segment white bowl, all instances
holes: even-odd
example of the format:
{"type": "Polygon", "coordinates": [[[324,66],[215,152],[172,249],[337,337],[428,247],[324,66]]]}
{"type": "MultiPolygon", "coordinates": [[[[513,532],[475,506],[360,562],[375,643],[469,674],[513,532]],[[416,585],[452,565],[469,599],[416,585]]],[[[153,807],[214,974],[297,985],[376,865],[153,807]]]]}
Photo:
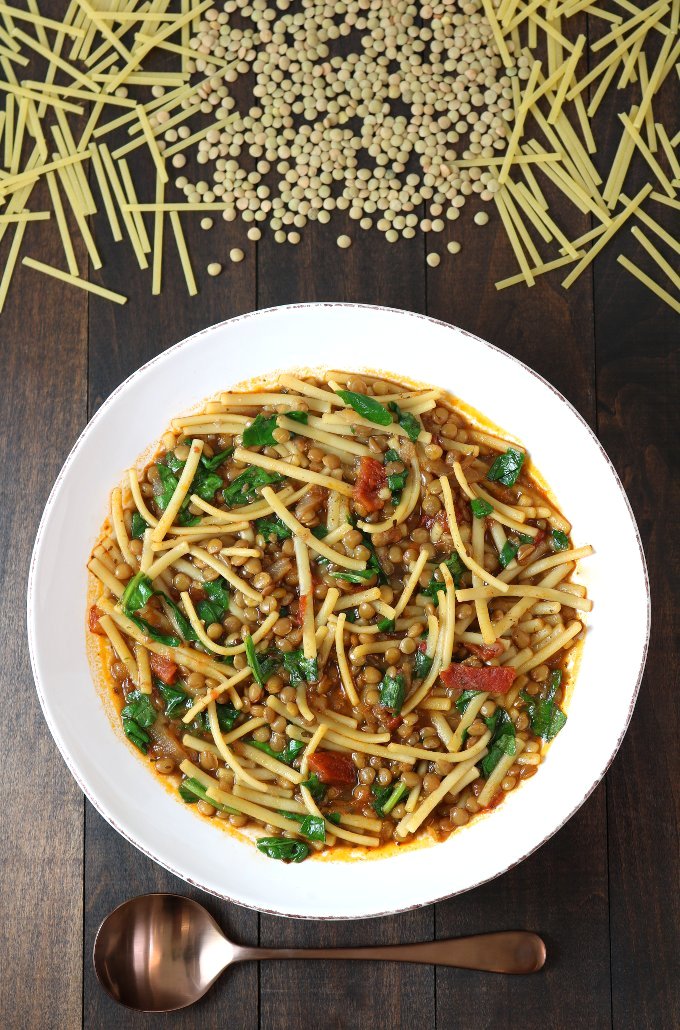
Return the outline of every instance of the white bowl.
{"type": "Polygon", "coordinates": [[[473,335],[425,317],[378,307],[320,304],[274,308],[232,319],[189,338],[150,361],[115,390],[77,440],[55,484],[41,520],[31,564],[28,591],[28,633],[36,687],[50,729],[72,773],[94,806],[123,836],[170,871],[209,892],[258,910],[300,917],[347,918],[386,914],[422,905],[471,889],[513,866],[548,839],[577,810],[603,776],[623,738],[635,701],[647,651],[650,614],[646,566],[635,521],[620,481],[595,435],[562,395],[523,364],[473,335]],[[572,524],[575,544],[592,543],[596,553],[583,563],[582,579],[594,604],[566,724],[539,771],[497,808],[441,843],[363,862],[360,874],[354,861],[312,861],[288,866],[260,855],[256,849],[197,816],[159,783],[113,725],[92,680],[85,649],[86,559],[106,514],[109,492],[126,468],[162,433],[171,419],[217,391],[283,367],[317,367],[324,362],[348,369],[371,367],[444,387],[525,444],[572,524]]]}

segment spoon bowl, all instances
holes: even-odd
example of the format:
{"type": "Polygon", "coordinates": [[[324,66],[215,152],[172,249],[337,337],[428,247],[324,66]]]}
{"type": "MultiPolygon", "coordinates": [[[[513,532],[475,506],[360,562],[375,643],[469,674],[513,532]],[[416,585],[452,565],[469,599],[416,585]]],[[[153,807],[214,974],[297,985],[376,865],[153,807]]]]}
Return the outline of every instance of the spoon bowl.
{"type": "Polygon", "coordinates": [[[200,999],[223,971],[235,958],[236,946],[228,941],[213,918],[199,903],[187,898],[169,894],[148,894],[128,900],[113,910],[101,924],[95,940],[93,958],[96,973],[101,984],[115,1000],[129,1007],[146,1011],[170,1011],[185,1007],[200,999]]]}
{"type": "Polygon", "coordinates": [[[535,934],[523,931],[511,931],[417,944],[359,948],[315,949],[264,949],[239,946],[228,940],[210,914],[197,901],[171,894],[148,894],[131,899],[118,906],[101,924],[95,940],[93,958],[96,974],[101,984],[114,1000],[128,1007],[144,1011],[172,1011],[186,1007],[202,997],[229,964],[250,959],[376,959],[445,965],[492,972],[520,974],[539,971],[545,963],[546,953],[542,939],[535,934]]]}

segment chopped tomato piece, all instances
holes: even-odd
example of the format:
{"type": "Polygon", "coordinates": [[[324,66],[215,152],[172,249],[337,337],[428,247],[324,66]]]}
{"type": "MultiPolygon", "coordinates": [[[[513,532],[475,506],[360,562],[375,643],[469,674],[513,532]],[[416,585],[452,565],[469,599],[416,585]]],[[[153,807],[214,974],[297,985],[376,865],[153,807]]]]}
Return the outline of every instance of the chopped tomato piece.
{"type": "Polygon", "coordinates": [[[308,601],[308,594],[304,594],[300,596],[298,608],[295,618],[297,625],[302,626],[304,622],[308,601]]]}
{"type": "Polygon", "coordinates": [[[96,605],[92,605],[89,610],[88,615],[88,627],[91,633],[92,632],[99,635],[105,635],[104,632],[99,623],[99,618],[104,614],[96,605]]]}
{"type": "Polygon", "coordinates": [[[382,720],[382,724],[388,732],[392,732],[402,723],[403,719],[401,716],[397,715],[395,716],[384,716],[382,720]]]}
{"type": "Polygon", "coordinates": [[[350,757],[335,752],[317,751],[309,759],[308,765],[310,770],[318,775],[320,782],[325,783],[343,785],[354,785],[356,781],[356,769],[350,757]]]}
{"type": "Polygon", "coordinates": [[[165,684],[170,685],[175,682],[178,669],[178,665],[171,660],[163,656],[151,652],[150,657],[150,666],[153,674],[165,684]]]}
{"type": "Polygon", "coordinates": [[[466,644],[467,649],[483,661],[488,661],[500,657],[504,652],[503,646],[500,641],[496,641],[491,645],[470,643],[466,644]]]}
{"type": "Polygon", "coordinates": [[[491,666],[475,667],[469,666],[458,663],[453,663],[441,673],[440,677],[446,686],[464,690],[468,690],[498,694],[506,694],[516,676],[516,670],[510,666],[498,667],[491,666]]]}
{"type": "Polygon", "coordinates": [[[386,502],[378,496],[380,492],[387,484],[387,477],[384,467],[378,460],[368,456],[363,456],[360,461],[359,473],[353,491],[354,500],[363,506],[367,512],[375,512],[382,508],[386,502]]]}
{"type": "Polygon", "coordinates": [[[446,533],[448,532],[448,523],[446,513],[442,508],[436,515],[429,515],[423,514],[421,517],[420,525],[429,530],[433,524],[437,523],[441,526],[443,531],[446,533]]]}

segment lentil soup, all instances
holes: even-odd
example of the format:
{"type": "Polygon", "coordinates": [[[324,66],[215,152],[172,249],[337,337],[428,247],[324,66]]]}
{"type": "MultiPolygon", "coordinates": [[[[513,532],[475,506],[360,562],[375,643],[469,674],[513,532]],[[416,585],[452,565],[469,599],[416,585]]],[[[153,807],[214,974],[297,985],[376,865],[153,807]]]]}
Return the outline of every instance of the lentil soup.
{"type": "Polygon", "coordinates": [[[442,841],[536,773],[549,743],[567,721],[563,708],[571,674],[567,654],[585,634],[583,615],[593,606],[571,573],[592,548],[571,546],[571,526],[542,489],[522,448],[476,426],[440,388],[411,389],[375,375],[336,372],[301,378],[282,374],[269,388],[222,394],[197,413],[174,419],[152,461],[112,491],[110,513],[89,561],[95,600],[88,610],[88,630],[99,637],[124,735],[186,805],[254,836],[259,851],[274,859],[297,862],[316,852],[394,846],[425,836],[442,841]]]}

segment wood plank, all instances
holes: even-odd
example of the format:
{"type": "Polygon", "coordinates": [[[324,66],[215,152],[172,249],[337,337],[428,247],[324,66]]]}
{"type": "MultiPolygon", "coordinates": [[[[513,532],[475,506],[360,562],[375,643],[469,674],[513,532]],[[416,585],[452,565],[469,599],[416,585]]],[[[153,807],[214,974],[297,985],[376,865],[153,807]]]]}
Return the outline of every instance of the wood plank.
{"type": "MultiPolygon", "coordinates": [[[[258,245],[258,307],[302,301],[344,301],[379,304],[423,312],[425,302],[422,242],[404,240],[391,246],[378,234],[367,234],[346,218],[335,218],[330,226],[306,226],[299,245],[277,244],[268,233],[258,245]],[[355,240],[349,250],[338,249],[335,239],[344,232],[355,240]]],[[[389,963],[272,962],[260,967],[261,1026],[301,1030],[309,1025],[310,1003],[323,1005],[323,1025],[331,1027],[370,1027],[374,1030],[435,1025],[434,971],[431,967],[399,966],[389,963]]],[[[386,919],[347,922],[293,921],[261,916],[261,945],[268,946],[336,947],[345,945],[432,940],[434,928],[432,906],[386,919]]],[[[320,361],[327,360],[320,340],[320,361]]]]}
{"type": "MultiPolygon", "coordinates": [[[[471,894],[437,907],[437,938],[507,928],[527,928],[546,935],[550,958],[546,971],[535,978],[506,978],[503,982],[442,969],[437,971],[437,1012],[459,1013],[457,999],[474,990],[476,1026],[494,1025],[503,1011],[522,1011],[528,1025],[578,1026],[584,996],[591,1000],[593,1027],[610,1026],[608,951],[609,945],[607,886],[606,814],[604,791],[600,788],[576,817],[550,843],[511,872],[471,894]],[[587,909],[587,924],[580,916],[587,909]]],[[[455,260],[466,260],[460,280],[448,278],[442,267],[428,271],[428,313],[462,326],[528,363],[562,391],[592,425],[594,421],[594,357],[592,323],[592,300],[588,280],[579,281],[565,297],[559,287],[545,280],[529,290],[522,287],[496,293],[492,281],[508,273],[509,247],[492,224],[480,229],[467,219],[456,233],[465,248],[455,260]]],[[[466,1014],[455,1014],[448,1027],[468,1027],[466,1014]]]]}
{"type": "Polygon", "coordinates": [[[605,796],[601,785],[581,810],[548,843],[510,872],[470,893],[439,904],[436,911],[436,937],[441,938],[506,929],[525,929],[539,933],[546,942],[548,959],[544,970],[531,976],[501,977],[443,968],[437,969],[437,1012],[449,1014],[440,1024],[448,1030],[504,1026],[510,1012],[520,1013],[523,1026],[566,1028],[587,1025],[590,1030],[608,1030],[611,1024],[609,997],[609,936],[607,918],[607,867],[603,855],[606,842],[605,796]],[[461,998],[473,998],[474,1017],[460,1005],[461,998]],[[584,1003],[589,1013],[584,1018],[584,1003]]]}
{"type": "MultiPolygon", "coordinates": [[[[443,969],[437,970],[437,1013],[449,1012],[448,1027],[470,1027],[467,1014],[460,1011],[458,999],[474,992],[475,1026],[497,1025],[507,1011],[521,1012],[525,1025],[578,1026],[583,1018],[583,997],[589,998],[589,1027],[610,1026],[608,877],[605,792],[601,786],[571,822],[526,862],[483,888],[437,907],[437,938],[513,927],[533,930],[545,936],[549,956],[545,971],[531,978],[491,978],[443,969]]],[[[473,196],[467,202],[458,221],[448,222],[442,236],[428,235],[428,251],[442,254],[441,265],[427,270],[428,313],[475,333],[528,364],[562,392],[595,428],[595,377],[592,285],[589,275],[582,276],[568,292],[560,287],[561,273],[538,277],[533,288],[520,284],[497,292],[495,282],[519,271],[495,207],[473,196]],[[472,214],[481,209],[489,213],[488,225],[477,226],[472,214]],[[450,239],[461,243],[460,253],[451,257],[445,248],[450,239]]],[[[572,207],[537,173],[557,223],[572,238],[590,229],[590,220],[572,207]]],[[[531,232],[541,254],[556,256],[531,232]]]]}
{"type": "Polygon", "coordinates": [[[394,244],[387,243],[377,231],[365,232],[346,216],[334,213],[333,221],[325,226],[310,222],[302,231],[302,240],[296,245],[275,243],[270,233],[266,233],[258,245],[258,308],[288,303],[333,301],[361,304],[375,304],[421,312],[425,310],[425,284],[422,240],[401,240],[394,244]],[[345,251],[338,247],[335,240],[345,233],[354,241],[345,251]]]}
{"type": "MultiPolygon", "coordinates": [[[[200,292],[196,297],[188,297],[170,225],[166,223],[164,288],[161,297],[151,297],[151,272],[139,272],[127,243],[113,244],[105,217],[94,218],[94,233],[103,260],[106,285],[131,297],[123,308],[92,298],[90,320],[89,413],[136,367],[177,341],[205,327],[255,306],[255,263],[251,260],[229,267],[228,250],[240,240],[241,232],[220,220],[209,233],[199,228],[200,214],[183,215],[183,225],[200,292]],[[214,280],[204,273],[211,260],[223,261],[226,271],[214,280]]],[[[198,898],[238,943],[257,944],[258,915],[200,893],[151,862],[115,833],[88,804],[86,819],[85,869],[85,946],[84,1025],[103,1030],[120,1026],[121,1011],[97,985],[89,957],[98,925],[111,909],[129,897],[149,891],[169,891],[198,898]]],[[[240,1030],[253,1030],[257,1025],[257,966],[245,964],[234,969],[216,985],[198,1007],[164,1018],[168,1026],[193,1028],[198,1014],[205,1029],[222,1027],[228,1010],[229,1024],[240,1030]]],[[[149,162],[137,151],[131,164],[140,201],[153,200],[153,182],[149,162]]],[[[128,1013],[125,1025],[144,1027],[155,1025],[154,1017],[128,1013]]],[[[215,369],[215,388],[228,383],[229,370],[226,362],[224,370],[215,369]]]]}
{"type": "MultiPolygon", "coordinates": [[[[22,697],[18,707],[4,703],[0,715],[3,737],[12,744],[3,752],[4,797],[0,857],[4,886],[0,918],[0,949],[3,955],[0,1025],[78,1027],[81,1019],[83,797],[51,739],[35,693],[26,644],[26,628],[22,599],[25,577],[39,520],[53,481],[86,420],[87,328],[87,295],[18,266],[0,323],[0,379],[6,391],[0,409],[0,459],[6,472],[0,483],[0,523],[5,544],[0,554],[0,583],[4,596],[15,598],[4,610],[0,649],[0,661],[5,672],[6,696],[22,697]]],[[[45,222],[29,227],[22,250],[53,264],[61,264],[61,246],[55,224],[45,222]]],[[[46,186],[33,191],[34,208],[46,208],[49,202],[46,186]]],[[[0,268],[5,262],[12,232],[8,232],[0,250],[0,268]]]]}
{"type": "MultiPolygon", "coordinates": [[[[647,560],[652,590],[652,630],[646,671],[630,728],[606,780],[609,822],[613,1026],[617,1029],[680,1025],[680,980],[677,951],[680,904],[677,888],[677,830],[680,819],[680,795],[666,786],[677,778],[676,744],[680,730],[680,714],[677,703],[678,634],[672,620],[677,611],[677,569],[680,558],[680,490],[676,469],[680,428],[677,399],[680,394],[680,318],[617,263],[617,254],[622,252],[673,293],[663,275],[627,230],[603,252],[594,273],[599,435],[622,480],[637,519],[647,560]]],[[[609,149],[618,142],[621,127],[614,113],[621,108],[617,97],[604,102],[597,117],[596,132],[607,137],[609,149]]],[[[654,105],[655,120],[677,130],[677,79],[660,94],[654,105]]],[[[677,215],[669,208],[650,202],[644,208],[677,237],[677,215]]],[[[632,196],[650,176],[641,160],[633,166],[624,191],[632,196]]],[[[676,268],[678,257],[643,226],[644,231],[676,268]]]]}

